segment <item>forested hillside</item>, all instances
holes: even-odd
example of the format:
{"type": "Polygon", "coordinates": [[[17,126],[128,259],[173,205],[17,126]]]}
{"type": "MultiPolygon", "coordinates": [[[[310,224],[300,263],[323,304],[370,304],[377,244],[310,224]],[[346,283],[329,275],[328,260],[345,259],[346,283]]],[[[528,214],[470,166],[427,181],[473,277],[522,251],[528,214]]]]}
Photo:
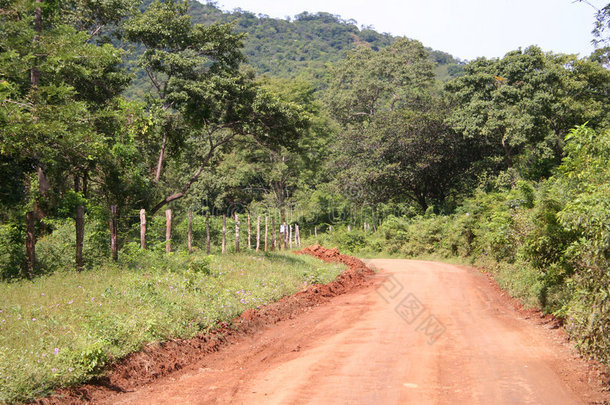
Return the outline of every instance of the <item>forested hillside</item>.
{"type": "MultiPolygon", "coordinates": [[[[303,77],[315,84],[316,88],[324,87],[328,64],[343,58],[348,50],[361,46],[365,46],[375,50],[388,46],[397,39],[391,35],[380,33],[371,28],[364,27],[359,28],[354,20],[344,20],[339,16],[322,12],[313,14],[304,12],[291,19],[279,19],[242,10],[227,12],[220,10],[213,2],[205,3],[194,1],[190,3],[189,12],[194,22],[203,24],[222,23],[231,23],[235,32],[245,33],[243,52],[247,62],[260,74],[267,74],[277,77],[290,78],[303,77]]],[[[435,72],[442,81],[462,74],[462,62],[445,52],[428,49],[430,58],[435,64],[435,72]]],[[[140,73],[127,94],[134,95],[142,95],[142,87],[146,86],[144,75],[140,73]]],[[[144,10],[151,1],[144,1],[140,7],[144,10]]]]}
{"type": "MultiPolygon", "coordinates": [[[[590,58],[552,53],[528,44],[499,58],[481,58],[462,64],[446,53],[431,51],[415,39],[390,37],[328,14],[300,14],[289,22],[244,12],[224,13],[212,5],[177,1],[108,0],[59,2],[11,0],[2,3],[0,17],[0,275],[5,284],[45,283],[53,277],[105,273],[109,268],[128,276],[137,300],[161,300],[155,285],[141,275],[185,273],[180,285],[191,294],[213,294],[197,285],[222,274],[209,273],[209,257],[245,250],[254,255],[253,234],[265,235],[259,251],[290,247],[295,232],[307,239],[361,254],[440,255],[484,264],[510,289],[529,303],[569,321],[569,332],[584,352],[609,362],[610,266],[610,193],[609,186],[610,72],[608,68],[610,4],[600,11],[593,35],[600,47],[590,58]]],[[[24,378],[7,387],[5,400],[26,399],[62,384],[81,382],[99,372],[109,344],[123,355],[136,348],[120,346],[128,328],[118,318],[108,323],[92,313],[89,321],[105,334],[108,329],[120,336],[111,342],[95,338],[67,355],[64,372],[78,364],[79,376],[42,372],[40,379],[24,378]]],[[[182,311],[172,295],[162,302],[182,321],[176,331],[194,333],[235,312],[193,313],[195,307],[182,311]]],[[[16,319],[41,319],[36,311],[23,316],[21,304],[0,301],[0,308],[16,319]]],[[[11,349],[14,361],[35,362],[19,357],[26,348],[11,349]]],[[[313,280],[319,277],[308,268],[302,277],[313,280]]],[[[0,363],[0,373],[20,368],[0,363]]],[[[107,294],[123,297],[109,285],[107,294]]]]}

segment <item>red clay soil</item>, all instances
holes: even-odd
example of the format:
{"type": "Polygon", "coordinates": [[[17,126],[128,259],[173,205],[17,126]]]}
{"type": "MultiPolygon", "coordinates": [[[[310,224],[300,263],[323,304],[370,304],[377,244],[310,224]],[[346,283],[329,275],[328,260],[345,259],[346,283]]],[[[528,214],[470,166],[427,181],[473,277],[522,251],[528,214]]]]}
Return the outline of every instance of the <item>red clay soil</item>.
{"type": "Polygon", "coordinates": [[[140,351],[130,355],[115,364],[102,376],[82,386],[59,390],[50,396],[32,402],[40,405],[61,404],[79,404],[89,402],[96,403],[118,393],[127,392],[188,366],[199,362],[211,353],[219,351],[221,347],[253,333],[267,326],[292,318],[312,307],[328,301],[333,297],[372,283],[368,277],[375,273],[360,260],[339,253],[337,249],[328,249],[315,245],[294,253],[311,255],[327,262],[341,262],[349,267],[328,285],[318,284],[312,285],[304,290],[261,308],[247,310],[239,317],[234,319],[229,323],[220,323],[217,328],[208,333],[189,339],[177,339],[165,342],[150,344],[140,351]]]}

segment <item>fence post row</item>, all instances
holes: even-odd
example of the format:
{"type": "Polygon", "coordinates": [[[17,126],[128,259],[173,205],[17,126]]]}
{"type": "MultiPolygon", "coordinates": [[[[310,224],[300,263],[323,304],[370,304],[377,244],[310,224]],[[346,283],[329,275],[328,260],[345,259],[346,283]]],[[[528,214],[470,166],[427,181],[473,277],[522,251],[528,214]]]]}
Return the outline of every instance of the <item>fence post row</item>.
{"type": "MultiPolygon", "coordinates": [[[[271,224],[269,224],[269,217],[265,215],[263,248],[265,252],[276,249],[281,250],[296,247],[301,247],[301,241],[300,228],[298,224],[281,223],[279,227],[275,227],[275,217],[271,216],[271,224]],[[277,233],[279,229],[280,235],[279,239],[277,233]],[[269,246],[269,235],[271,239],[269,246]]],[[[111,214],[109,223],[111,238],[111,245],[112,259],[116,261],[118,257],[118,206],[113,204],[110,208],[111,214]]],[[[84,206],[79,206],[76,211],[77,227],[77,243],[76,250],[77,269],[82,268],[82,253],[84,234],[79,238],[78,228],[84,230],[84,206]]],[[[146,209],[140,209],[139,213],[140,225],[140,246],[142,250],[147,248],[146,234],[147,226],[146,209]]],[[[165,210],[166,218],[166,229],[165,233],[166,253],[171,253],[172,217],[172,209],[165,210]]],[[[193,211],[189,209],[188,214],[187,245],[189,254],[193,253],[194,249],[193,238],[193,211]]],[[[211,254],[211,236],[210,215],[207,211],[205,224],[206,232],[206,253],[211,254]]],[[[239,214],[235,213],[235,252],[240,252],[240,224],[239,214]]],[[[227,217],[225,213],[222,217],[222,244],[221,249],[223,255],[227,252],[226,227],[227,217]]],[[[255,248],[257,252],[261,250],[261,216],[259,215],[256,222],[256,241],[255,248]]],[[[252,249],[252,226],[251,217],[248,213],[248,249],[252,249]]],[[[370,230],[369,224],[365,224],[365,230],[370,230]]],[[[314,226],[314,233],[317,237],[317,226],[314,226]]],[[[328,229],[332,234],[332,225],[328,229]]]]}

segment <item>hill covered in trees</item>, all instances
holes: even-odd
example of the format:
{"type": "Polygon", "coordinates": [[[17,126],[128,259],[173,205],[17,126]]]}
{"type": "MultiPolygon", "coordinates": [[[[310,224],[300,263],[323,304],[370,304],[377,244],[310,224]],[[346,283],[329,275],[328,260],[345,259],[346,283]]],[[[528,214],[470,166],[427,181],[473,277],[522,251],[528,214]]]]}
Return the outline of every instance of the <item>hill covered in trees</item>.
{"type": "MultiPolygon", "coordinates": [[[[259,73],[282,77],[295,77],[303,74],[316,77],[323,75],[329,62],[336,62],[345,56],[345,52],[359,46],[366,46],[376,51],[390,45],[396,41],[396,37],[386,33],[379,33],[371,27],[358,27],[357,22],[353,20],[344,20],[339,16],[324,12],[314,13],[303,12],[290,19],[279,19],[238,9],[231,12],[223,12],[212,1],[204,4],[194,0],[190,5],[189,13],[195,22],[205,24],[220,22],[230,22],[234,24],[235,31],[249,34],[244,41],[244,52],[249,62],[259,73]]],[[[428,48],[431,60],[438,65],[437,73],[443,79],[458,76],[461,72],[460,61],[447,53],[428,48]]]]}

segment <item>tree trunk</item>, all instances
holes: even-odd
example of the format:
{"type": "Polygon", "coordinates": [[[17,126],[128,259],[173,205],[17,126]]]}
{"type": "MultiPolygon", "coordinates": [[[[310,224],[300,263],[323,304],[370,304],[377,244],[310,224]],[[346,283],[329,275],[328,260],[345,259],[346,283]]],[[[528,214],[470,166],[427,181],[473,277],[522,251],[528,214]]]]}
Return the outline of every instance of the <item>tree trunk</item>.
{"type": "Polygon", "coordinates": [[[209,213],[206,213],[206,253],[209,255],[211,251],[211,245],[210,232],[209,213]]]}
{"type": "Polygon", "coordinates": [[[141,208],[140,213],[140,239],[141,247],[142,249],[146,249],[146,210],[141,208]]]}
{"type": "Polygon", "coordinates": [[[292,235],[293,234],[292,227],[293,229],[292,225],[289,225],[289,232],[288,236],[289,242],[289,248],[291,249],[293,248],[293,244],[292,235]]]}
{"type": "Polygon", "coordinates": [[[167,142],[167,134],[168,133],[164,132],[162,142],[161,149],[159,155],[157,167],[155,177],[155,182],[157,182],[160,180],[163,164],[167,142]]]}
{"type": "Polygon", "coordinates": [[[187,238],[187,242],[188,250],[189,254],[192,254],[193,250],[192,243],[192,226],[193,214],[192,210],[189,210],[188,215],[188,225],[187,238]]]}
{"type": "Polygon", "coordinates": [[[109,226],[110,224],[111,240],[111,248],[112,260],[117,261],[118,259],[118,230],[117,226],[118,220],[118,210],[117,205],[111,205],[111,216],[109,226]]]}
{"type": "MultiPolygon", "coordinates": [[[[36,259],[35,251],[36,239],[36,231],[35,227],[36,223],[36,217],[38,213],[38,205],[35,201],[33,211],[28,211],[26,214],[26,261],[25,276],[30,279],[34,274],[36,259]]],[[[35,26],[36,34],[33,39],[33,44],[37,44],[42,32],[42,21],[41,0],[36,0],[35,19],[35,26]]],[[[40,73],[37,67],[37,61],[34,59],[34,65],[30,71],[30,80],[32,88],[34,91],[35,102],[36,100],[37,93],[36,91],[39,85],[40,77],[40,73]]],[[[37,120],[37,117],[33,117],[34,124],[37,120]]]]}
{"type": "Polygon", "coordinates": [[[166,253],[170,253],[171,251],[171,238],[172,218],[172,210],[167,208],[166,213],[166,253]]]}

